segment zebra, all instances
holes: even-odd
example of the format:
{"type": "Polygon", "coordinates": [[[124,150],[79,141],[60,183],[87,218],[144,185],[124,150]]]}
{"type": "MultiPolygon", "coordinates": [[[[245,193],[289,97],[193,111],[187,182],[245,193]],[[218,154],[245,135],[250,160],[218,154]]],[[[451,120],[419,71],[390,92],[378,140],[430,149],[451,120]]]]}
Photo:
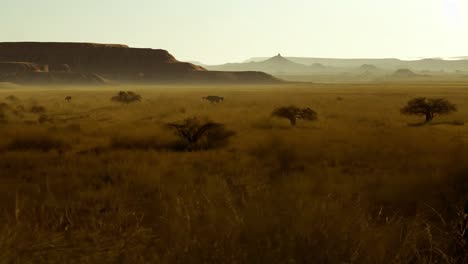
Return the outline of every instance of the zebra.
{"type": "Polygon", "coordinates": [[[202,99],[206,100],[212,103],[219,103],[223,101],[224,99],[224,97],[210,95],[210,96],[203,97],[202,99]]]}

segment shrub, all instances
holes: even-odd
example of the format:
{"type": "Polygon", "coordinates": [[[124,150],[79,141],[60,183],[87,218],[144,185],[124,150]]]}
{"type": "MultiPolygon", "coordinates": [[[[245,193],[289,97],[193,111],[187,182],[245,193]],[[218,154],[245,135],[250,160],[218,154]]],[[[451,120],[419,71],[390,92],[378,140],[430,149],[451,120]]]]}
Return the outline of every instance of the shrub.
{"type": "Polygon", "coordinates": [[[219,103],[223,101],[224,101],[224,97],[210,95],[210,96],[203,97],[202,99],[209,101],[211,103],[219,103]]]}
{"type": "Polygon", "coordinates": [[[8,121],[8,117],[7,113],[12,111],[12,108],[6,103],[0,103],[0,123],[7,123],[8,121]]]}
{"type": "Polygon", "coordinates": [[[285,107],[280,107],[276,109],[272,112],[272,116],[288,119],[290,121],[291,125],[295,126],[297,122],[297,119],[301,119],[311,121],[317,120],[317,113],[313,110],[309,108],[302,108],[302,109],[293,105],[285,107]]]}
{"type": "Polygon", "coordinates": [[[45,114],[41,114],[38,119],[38,121],[40,124],[48,122],[52,122],[53,120],[53,118],[45,114]]]}
{"type": "Polygon", "coordinates": [[[6,147],[7,150],[14,151],[34,150],[43,151],[49,151],[55,149],[60,150],[67,149],[68,146],[63,139],[44,134],[39,135],[33,134],[25,134],[23,135],[19,135],[11,140],[11,141],[6,147]]]}
{"type": "Polygon", "coordinates": [[[124,92],[126,91],[120,91],[117,95],[112,97],[111,100],[115,102],[119,102],[128,104],[134,102],[140,102],[141,100],[141,95],[135,93],[130,91],[124,92]]]}
{"type": "Polygon", "coordinates": [[[12,95],[10,95],[5,98],[5,99],[11,102],[18,102],[19,100],[16,96],[12,95]]]}
{"type": "Polygon", "coordinates": [[[234,132],[226,130],[223,124],[221,124],[209,121],[201,121],[195,117],[191,117],[193,118],[188,118],[180,122],[168,123],[167,126],[171,129],[173,129],[175,133],[182,141],[179,147],[185,150],[192,151],[202,149],[206,149],[218,147],[225,145],[230,137],[234,135],[234,132]]]}
{"type": "Polygon", "coordinates": [[[457,111],[457,107],[446,99],[442,98],[436,99],[430,99],[423,97],[419,97],[411,100],[400,110],[402,114],[408,115],[412,115],[425,116],[425,123],[432,121],[436,114],[441,115],[445,115],[457,111]]]}
{"type": "Polygon", "coordinates": [[[11,107],[6,103],[2,103],[4,102],[0,103],[0,110],[3,111],[11,109],[11,107]]]}
{"type": "Polygon", "coordinates": [[[45,107],[38,105],[34,105],[36,106],[32,106],[30,109],[30,112],[35,113],[45,113],[46,111],[45,107]]]}

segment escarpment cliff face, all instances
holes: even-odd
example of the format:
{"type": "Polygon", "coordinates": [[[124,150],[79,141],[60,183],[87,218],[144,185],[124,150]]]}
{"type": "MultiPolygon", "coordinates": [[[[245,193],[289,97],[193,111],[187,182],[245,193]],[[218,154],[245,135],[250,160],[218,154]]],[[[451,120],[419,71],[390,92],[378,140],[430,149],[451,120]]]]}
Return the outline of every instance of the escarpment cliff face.
{"type": "MultiPolygon", "coordinates": [[[[35,66],[34,72],[61,72],[61,81],[69,75],[76,79],[77,73],[88,74],[92,73],[110,80],[137,81],[250,81],[261,75],[247,73],[240,74],[224,73],[211,73],[202,67],[189,63],[179,61],[166,50],[155,49],[133,48],[123,45],[96,44],[90,43],[53,43],[31,42],[9,42],[0,44],[0,62],[17,62],[28,63],[35,66]]],[[[267,77],[261,76],[262,80],[276,81],[276,79],[268,75],[267,77]]],[[[17,78],[21,79],[22,71],[17,78]]],[[[45,74],[32,74],[36,76],[45,74]]],[[[8,64],[5,68],[12,67],[8,64]]],[[[55,79],[52,77],[44,79],[55,79]]],[[[2,71],[0,66],[0,76],[2,71]]]]}
{"type": "Polygon", "coordinates": [[[91,44],[89,43],[45,43],[23,42],[21,43],[0,43],[0,61],[29,62],[44,65],[68,65],[73,72],[94,72],[108,78],[119,79],[138,78],[143,76],[152,77],[174,76],[193,71],[203,71],[203,68],[187,63],[179,62],[170,54],[166,50],[161,50],[130,48],[124,45],[91,44]]]}

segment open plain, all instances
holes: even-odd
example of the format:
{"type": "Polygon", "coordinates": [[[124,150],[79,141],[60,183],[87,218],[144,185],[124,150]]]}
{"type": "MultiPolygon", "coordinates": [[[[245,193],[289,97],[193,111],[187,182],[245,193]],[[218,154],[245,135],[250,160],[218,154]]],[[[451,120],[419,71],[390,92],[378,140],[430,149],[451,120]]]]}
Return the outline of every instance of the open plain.
{"type": "Polygon", "coordinates": [[[461,233],[463,207],[468,198],[468,125],[468,81],[401,82],[337,84],[289,83],[266,85],[139,85],[64,87],[17,86],[1,85],[0,166],[0,263],[424,263],[466,263],[468,255],[461,233]],[[166,125],[190,117],[221,123],[234,134],[222,145],[214,148],[187,151],[172,147],[179,137],[166,125]],[[423,124],[423,117],[401,116],[400,109],[411,99],[418,96],[447,99],[457,105],[458,113],[437,117],[430,124],[423,124]],[[270,116],[277,106],[311,107],[318,115],[318,120],[311,122],[300,120],[294,128],[287,121],[270,116]],[[120,103],[110,100],[120,91],[132,91],[142,96],[140,102],[120,103]],[[223,102],[211,103],[201,98],[210,95],[223,96],[223,102]]]}

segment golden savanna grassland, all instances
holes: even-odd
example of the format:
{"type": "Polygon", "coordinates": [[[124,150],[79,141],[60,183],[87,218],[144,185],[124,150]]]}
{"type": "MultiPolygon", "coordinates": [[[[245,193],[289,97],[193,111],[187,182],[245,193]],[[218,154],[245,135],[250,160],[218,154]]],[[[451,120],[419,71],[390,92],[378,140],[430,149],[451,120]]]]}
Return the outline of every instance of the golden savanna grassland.
{"type": "Polygon", "coordinates": [[[0,263],[467,263],[468,253],[461,232],[463,207],[468,198],[468,125],[463,125],[468,116],[468,83],[405,83],[367,84],[299,84],[225,86],[219,85],[163,86],[39,87],[1,87],[0,97],[2,112],[0,129],[0,263]],[[194,116],[219,122],[235,133],[223,147],[199,151],[183,151],[167,147],[178,138],[165,124],[194,116]],[[420,125],[424,118],[403,116],[399,110],[408,100],[418,96],[446,98],[458,106],[459,112],[445,116],[437,116],[431,124],[420,125]],[[318,113],[318,120],[313,122],[299,121],[295,128],[288,121],[270,117],[274,107],[292,105],[311,108],[318,113]],[[142,96],[141,102],[122,104],[110,100],[119,90],[134,91],[142,96]],[[224,96],[223,103],[212,104],[200,98],[209,95],[224,96]],[[72,96],[70,103],[64,100],[66,96],[72,96]]]}

